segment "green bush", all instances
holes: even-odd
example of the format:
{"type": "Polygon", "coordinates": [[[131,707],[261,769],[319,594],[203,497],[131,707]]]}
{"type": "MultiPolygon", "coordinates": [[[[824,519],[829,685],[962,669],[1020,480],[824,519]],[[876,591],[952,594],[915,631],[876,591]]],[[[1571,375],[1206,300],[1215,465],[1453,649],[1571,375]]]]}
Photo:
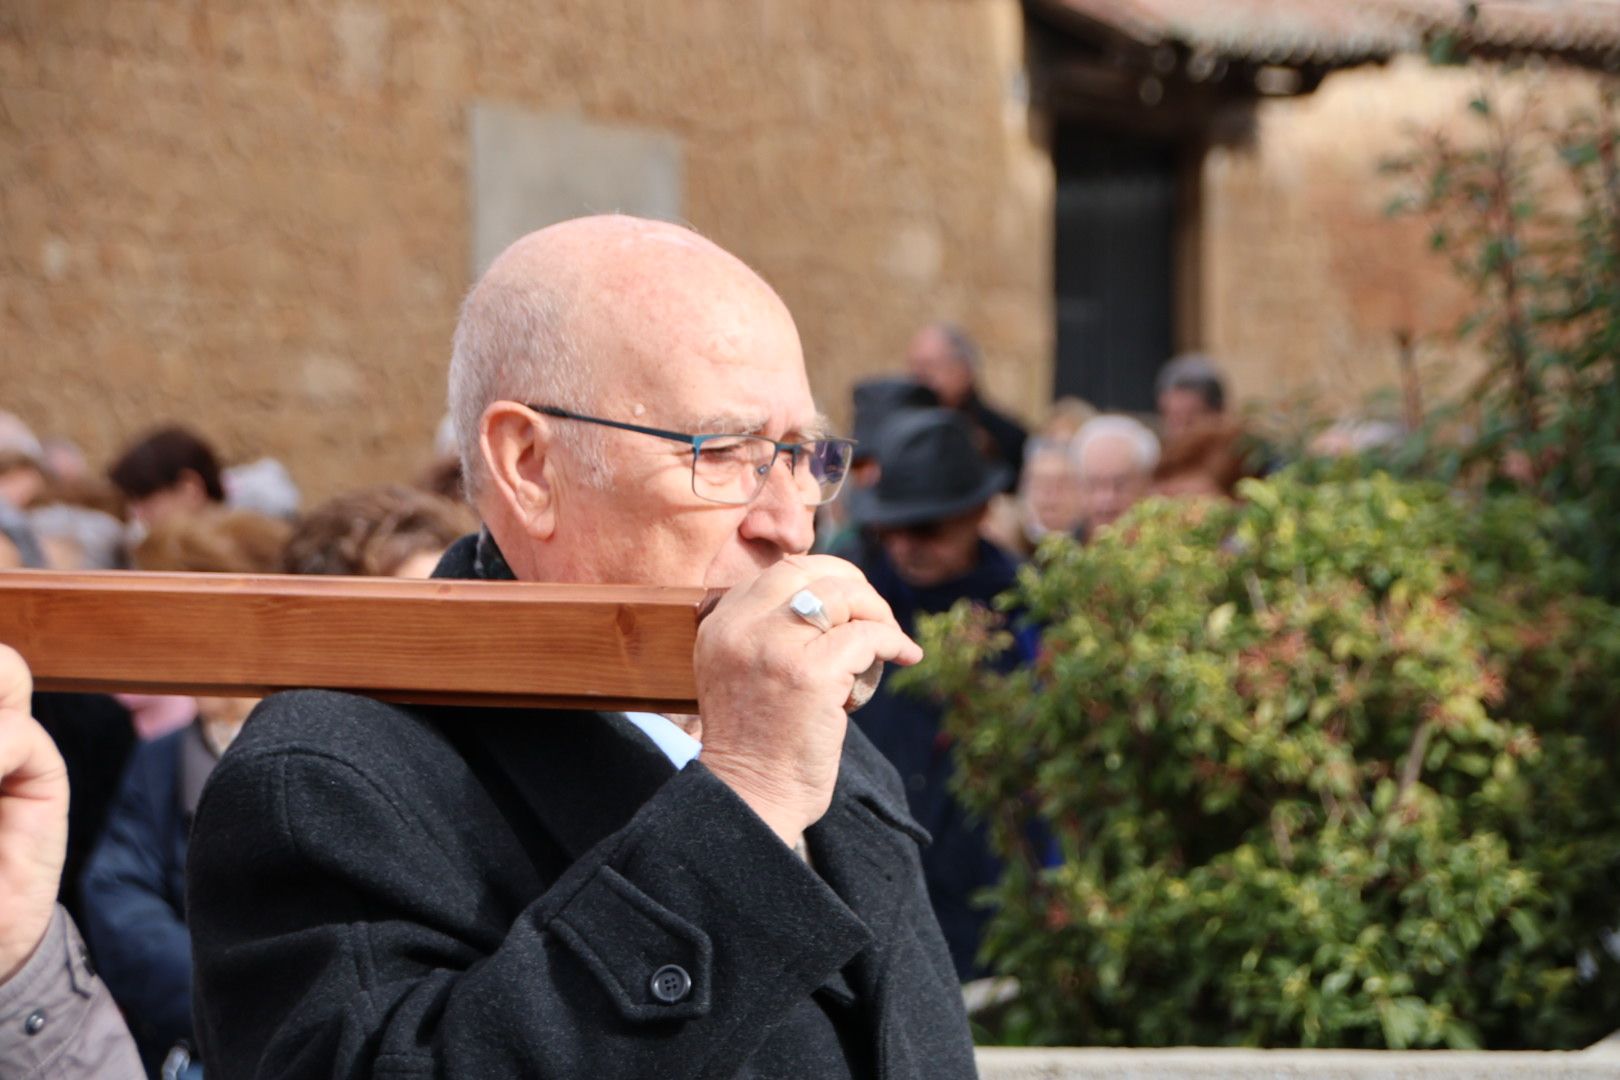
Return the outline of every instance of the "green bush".
{"type": "Polygon", "coordinates": [[[1377,476],[1311,485],[1286,476],[1246,486],[1244,504],[1150,502],[1091,545],[1049,544],[1005,600],[1045,628],[1036,667],[1002,676],[981,662],[1005,641],[998,618],[962,606],[924,626],[928,659],[907,681],[948,701],[963,802],[986,819],[1009,865],[985,951],[995,969],[1019,978],[1024,992],[993,1038],[1067,1044],[1407,1047],[1583,1046],[1620,1026],[1620,964],[1602,945],[1605,930],[1620,924],[1620,611],[1577,592],[1584,571],[1553,546],[1545,511],[1516,496],[1467,501],[1441,487],[1377,476]],[[1023,824],[1032,812],[1050,822],[1061,861],[1029,848],[1023,824]]]}
{"type": "Polygon", "coordinates": [[[1460,141],[1440,131],[1419,137],[1407,156],[1387,165],[1407,182],[1392,208],[1421,215],[1429,224],[1433,250],[1445,253],[1475,300],[1456,337],[1480,349],[1487,361],[1482,377],[1458,404],[1435,411],[1427,430],[1392,456],[1391,465],[1442,477],[1488,472],[1533,494],[1556,511],[1552,519],[1560,547],[1586,566],[1588,590],[1620,603],[1620,80],[1601,80],[1584,106],[1563,112],[1548,108],[1536,94],[1515,103],[1507,95],[1484,91],[1469,104],[1470,126],[1460,141]],[[1465,416],[1469,432],[1461,444],[1443,434],[1465,416]]]}

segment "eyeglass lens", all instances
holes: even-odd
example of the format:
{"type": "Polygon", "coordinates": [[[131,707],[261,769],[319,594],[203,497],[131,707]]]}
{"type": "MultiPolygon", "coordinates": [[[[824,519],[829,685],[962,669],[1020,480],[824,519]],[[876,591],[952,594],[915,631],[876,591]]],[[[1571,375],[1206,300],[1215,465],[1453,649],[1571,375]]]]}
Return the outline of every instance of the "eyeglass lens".
{"type": "MultiPolygon", "coordinates": [[[[712,436],[703,438],[695,450],[693,462],[693,491],[700,497],[717,502],[739,505],[751,502],[767,483],[778,452],[776,442],[765,438],[749,436],[712,436]]],[[[851,447],[846,441],[809,441],[796,453],[789,452],[792,479],[804,504],[814,506],[829,502],[838,494],[847,472],[851,447]]]]}

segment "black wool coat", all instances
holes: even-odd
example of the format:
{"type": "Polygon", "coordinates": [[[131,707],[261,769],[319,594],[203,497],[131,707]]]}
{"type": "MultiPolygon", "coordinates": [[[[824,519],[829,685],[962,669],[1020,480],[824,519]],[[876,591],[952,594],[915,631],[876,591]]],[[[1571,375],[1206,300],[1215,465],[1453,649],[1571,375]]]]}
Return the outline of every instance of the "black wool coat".
{"type": "Polygon", "coordinates": [[[812,871],[699,759],[679,771],[628,719],[612,714],[408,708],[332,692],[305,691],[274,696],[260,706],[211,778],[197,813],[189,857],[188,911],[194,946],[196,1032],[209,1079],[342,1077],[565,1078],[873,1077],[947,1080],[976,1074],[955,971],[924,891],[918,849],[927,837],[911,818],[896,773],[851,724],[830,812],[806,833],[812,871]]]}

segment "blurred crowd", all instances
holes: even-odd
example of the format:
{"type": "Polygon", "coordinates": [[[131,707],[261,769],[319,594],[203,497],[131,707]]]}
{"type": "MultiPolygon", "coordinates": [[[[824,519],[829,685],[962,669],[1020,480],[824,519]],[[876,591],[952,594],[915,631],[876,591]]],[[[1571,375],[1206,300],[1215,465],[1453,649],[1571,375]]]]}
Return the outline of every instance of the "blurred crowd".
{"type": "MultiPolygon", "coordinates": [[[[1073,396],[1057,400],[1033,432],[985,401],[979,386],[979,348],[961,328],[945,323],[923,327],[907,349],[906,373],[866,380],[854,387],[854,434],[857,444],[850,482],[854,495],[830,508],[818,534],[825,550],[837,551],[864,531],[866,541],[881,541],[894,559],[908,559],[907,530],[863,519],[859,506],[871,491],[888,491],[888,504],[933,483],[942,499],[952,483],[962,484],[970,460],[983,463],[1001,479],[987,498],[963,506],[953,526],[972,518],[972,528],[955,530],[980,537],[1013,556],[1027,557],[1044,537],[1062,533],[1082,542],[1148,496],[1231,498],[1239,481],[1264,470],[1264,449],[1228,411],[1226,381],[1213,359],[1196,353],[1170,359],[1158,375],[1154,416],[1105,413],[1073,396]],[[920,413],[931,411],[933,437],[966,443],[961,459],[940,460],[917,446],[902,448],[920,413]]],[[[908,525],[946,525],[918,507],[908,525]]]]}
{"type": "MultiPolygon", "coordinates": [[[[426,578],[450,543],[477,527],[459,492],[459,471],[452,460],[438,460],[415,481],[357,490],[305,509],[286,467],[269,458],[226,469],[207,440],[181,426],[165,426],[138,439],[99,473],[67,441],[40,439],[16,416],[0,413],[0,568],[386,576],[426,578]]],[[[64,755],[72,793],[67,856],[59,898],[83,929],[96,963],[128,1021],[150,1075],[184,1075],[191,1029],[191,947],[184,916],[185,864],[190,823],[206,779],[256,703],[252,699],[36,693],[33,711],[64,755]]]]}
{"type": "MultiPolygon", "coordinates": [[[[1229,413],[1225,379],[1210,357],[1189,354],[1171,359],[1157,378],[1155,416],[1107,414],[1076,398],[1059,399],[1033,434],[985,399],[980,386],[980,350],[960,327],[936,323],[918,330],[908,346],[905,372],[861,382],[854,389],[854,455],[846,496],[825,508],[817,535],[821,549],[857,564],[907,632],[915,636],[919,617],[945,611],[964,600],[987,605],[1013,585],[1018,567],[1046,537],[1063,536],[1085,544],[1113,527],[1133,506],[1149,496],[1232,498],[1239,481],[1262,470],[1266,452],[1229,413]]],[[[954,760],[941,702],[885,684],[853,718],[898,770],[914,817],[932,837],[922,856],[925,880],[960,979],[969,983],[987,974],[977,959],[989,913],[975,898],[1002,873],[982,823],[969,818],[950,792],[954,760]]],[[[1037,630],[1014,621],[1013,643],[999,661],[1010,668],[1035,660],[1037,630]]],[[[1028,839],[1036,853],[1050,848],[1037,828],[1028,839]]]]}
{"type": "MultiPolygon", "coordinates": [[[[1106,415],[1079,399],[1058,400],[1034,433],[987,401],[980,388],[980,349],[963,329],[943,322],[919,329],[907,350],[905,370],[854,387],[853,435],[857,443],[845,496],[822,510],[817,547],[857,563],[911,633],[919,616],[947,609],[962,598],[986,603],[1010,586],[1020,562],[1047,536],[1093,539],[1149,495],[1230,498],[1238,481],[1256,471],[1254,445],[1228,413],[1225,382],[1213,360],[1196,354],[1175,358],[1160,373],[1155,416],[1106,415]]],[[[180,425],[154,429],[98,470],[66,439],[37,437],[19,417],[0,413],[0,568],[320,574],[427,577],[449,544],[478,526],[461,497],[459,467],[441,434],[438,456],[413,481],[349,492],[307,509],[287,468],[269,457],[228,468],[204,438],[180,425]]],[[[191,1028],[191,952],[185,925],[184,872],[189,826],[205,780],[246,719],[252,700],[41,693],[34,708],[67,760],[72,790],[68,860],[60,897],[84,929],[97,965],[129,1021],[152,1076],[184,1055],[191,1028]]],[[[854,718],[897,768],[917,820],[934,838],[924,856],[926,883],[962,980],[979,976],[976,953],[988,914],[971,899],[1000,874],[980,824],[966,818],[949,791],[952,758],[938,703],[885,686],[854,718]]],[[[1026,630],[1005,658],[1010,666],[1032,660],[1036,644],[1026,630]]]]}

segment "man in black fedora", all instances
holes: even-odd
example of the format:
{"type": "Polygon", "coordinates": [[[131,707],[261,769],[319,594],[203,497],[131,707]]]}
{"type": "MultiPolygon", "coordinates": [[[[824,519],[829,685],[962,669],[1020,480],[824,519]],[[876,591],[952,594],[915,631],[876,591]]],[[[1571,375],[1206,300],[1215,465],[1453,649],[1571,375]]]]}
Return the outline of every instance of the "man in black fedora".
{"type": "MultiPolygon", "coordinates": [[[[981,538],[979,528],[991,498],[1005,487],[1011,473],[1007,466],[984,459],[968,421],[954,409],[914,408],[893,412],[875,441],[881,471],[874,485],[851,492],[851,512],[866,541],[850,555],[891,608],[898,623],[911,634],[919,616],[944,611],[963,598],[987,605],[1014,583],[1017,564],[1011,556],[981,538]]],[[[943,710],[936,700],[893,690],[885,683],[854,719],[902,776],[913,817],[933,836],[922,857],[925,880],[960,979],[967,980],[984,974],[974,959],[989,913],[971,903],[974,893],[998,881],[1001,867],[989,848],[983,823],[969,820],[947,787],[954,765],[949,741],[942,731],[943,710]]],[[[1027,632],[1005,661],[1009,666],[1028,661],[1034,652],[1027,632]]]]}
{"type": "Polygon", "coordinates": [[[870,487],[876,480],[878,472],[877,449],[881,435],[891,418],[901,411],[932,408],[940,404],[938,397],[931,389],[912,379],[901,376],[880,376],[857,383],[852,389],[853,415],[852,435],[856,444],[852,451],[851,480],[856,488],[870,487]]]}
{"type": "MultiPolygon", "coordinates": [[[[938,406],[939,402],[933,391],[908,377],[880,376],[856,383],[852,390],[853,410],[852,434],[854,441],[849,468],[848,482],[851,489],[867,488],[876,483],[880,470],[875,450],[881,433],[892,416],[900,411],[938,406]]],[[[846,552],[862,542],[859,525],[851,519],[848,501],[841,500],[822,507],[818,512],[815,550],[819,552],[846,552]]]]}

